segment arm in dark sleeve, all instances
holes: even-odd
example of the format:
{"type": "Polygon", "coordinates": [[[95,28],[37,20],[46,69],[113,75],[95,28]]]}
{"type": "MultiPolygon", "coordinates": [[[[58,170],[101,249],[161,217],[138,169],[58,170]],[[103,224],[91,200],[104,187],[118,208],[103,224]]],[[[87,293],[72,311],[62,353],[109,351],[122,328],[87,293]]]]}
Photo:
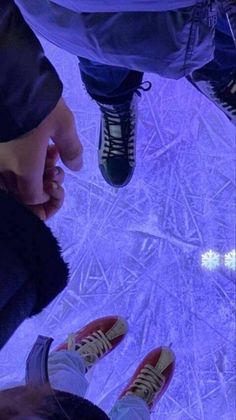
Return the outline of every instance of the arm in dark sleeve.
{"type": "Polygon", "coordinates": [[[0,350],[22,322],[26,319],[41,312],[67,285],[69,278],[69,268],[62,258],[60,246],[50,229],[36,216],[28,209],[16,201],[15,199],[5,192],[0,190],[0,350]]]}
{"type": "Polygon", "coordinates": [[[24,20],[18,8],[12,0],[1,0],[0,3],[0,142],[5,142],[18,137],[38,126],[47,115],[53,110],[61,96],[62,92],[62,84],[53,66],[45,56],[42,48],[36,36],[24,20]]]}

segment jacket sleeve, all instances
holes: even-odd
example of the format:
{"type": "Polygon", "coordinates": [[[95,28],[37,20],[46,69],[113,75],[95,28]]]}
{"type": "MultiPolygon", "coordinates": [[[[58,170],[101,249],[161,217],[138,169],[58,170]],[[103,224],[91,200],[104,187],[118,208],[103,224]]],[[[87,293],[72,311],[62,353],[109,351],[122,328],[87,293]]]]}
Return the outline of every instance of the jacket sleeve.
{"type": "Polygon", "coordinates": [[[0,190],[0,350],[16,329],[25,319],[41,312],[67,285],[69,278],[69,268],[63,259],[60,246],[50,229],[37,217],[29,210],[5,192],[0,190]]]}
{"type": "Polygon", "coordinates": [[[23,134],[38,126],[43,119],[53,110],[61,96],[62,92],[62,84],[53,66],[45,56],[42,48],[36,36],[24,20],[19,9],[15,4],[13,0],[1,0],[0,3],[0,142],[6,142],[23,134]]]}

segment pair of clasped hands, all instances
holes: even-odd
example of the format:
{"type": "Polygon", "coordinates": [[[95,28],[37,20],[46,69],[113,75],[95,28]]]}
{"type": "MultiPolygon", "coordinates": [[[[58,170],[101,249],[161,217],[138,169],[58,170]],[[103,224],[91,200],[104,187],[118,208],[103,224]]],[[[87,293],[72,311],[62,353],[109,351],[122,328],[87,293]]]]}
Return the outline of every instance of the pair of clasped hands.
{"type": "Polygon", "coordinates": [[[5,143],[0,143],[0,189],[5,190],[17,200],[26,206],[43,221],[45,221],[52,216],[62,207],[64,199],[64,190],[62,186],[64,179],[64,170],[55,164],[60,157],[65,166],[74,171],[79,171],[82,166],[82,157],[83,149],[76,130],[73,114],[61,98],[53,110],[41,123],[38,127],[18,138],[5,143]],[[51,138],[53,144],[48,145],[51,138]]]}

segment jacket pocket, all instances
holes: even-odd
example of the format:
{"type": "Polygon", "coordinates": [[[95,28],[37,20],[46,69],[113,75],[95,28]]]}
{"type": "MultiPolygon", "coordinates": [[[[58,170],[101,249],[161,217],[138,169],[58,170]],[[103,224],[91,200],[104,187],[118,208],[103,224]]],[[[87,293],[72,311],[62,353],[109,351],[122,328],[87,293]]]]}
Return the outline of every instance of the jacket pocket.
{"type": "Polygon", "coordinates": [[[185,60],[184,65],[184,74],[185,76],[189,75],[192,71],[202,67],[209,62],[214,58],[215,40],[215,29],[217,22],[217,8],[215,0],[199,0],[192,12],[192,21],[190,26],[188,44],[186,50],[185,60]]]}

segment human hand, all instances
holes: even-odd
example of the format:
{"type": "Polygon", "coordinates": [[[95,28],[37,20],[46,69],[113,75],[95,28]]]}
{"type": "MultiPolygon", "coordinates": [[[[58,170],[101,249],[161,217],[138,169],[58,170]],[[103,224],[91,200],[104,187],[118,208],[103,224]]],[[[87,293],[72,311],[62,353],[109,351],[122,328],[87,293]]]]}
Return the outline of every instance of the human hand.
{"type": "MultiPolygon", "coordinates": [[[[41,123],[38,127],[18,138],[5,143],[0,143],[0,166],[1,182],[5,189],[19,201],[35,210],[37,205],[41,206],[44,204],[44,217],[51,213],[51,209],[52,200],[56,200],[57,204],[63,202],[60,181],[58,190],[52,189],[52,170],[48,171],[49,167],[46,164],[49,140],[51,138],[55,145],[64,164],[70,169],[74,171],[80,170],[82,166],[82,146],[78,137],[72,113],[61,98],[54,109],[41,123]],[[51,175],[46,177],[46,173],[51,175]]],[[[43,217],[43,213],[40,211],[41,217],[43,217]]]]}
{"type": "MultiPolygon", "coordinates": [[[[43,183],[45,192],[49,195],[49,200],[45,203],[30,205],[24,205],[27,207],[36,215],[42,220],[45,221],[51,217],[62,207],[64,200],[64,190],[62,186],[64,179],[64,173],[63,169],[58,166],[56,166],[56,162],[59,156],[59,154],[55,145],[48,145],[45,167],[43,179],[43,183]]],[[[10,193],[7,187],[3,176],[0,173],[0,189],[10,193]]]]}
{"type": "Polygon", "coordinates": [[[43,179],[44,190],[49,196],[49,200],[45,203],[30,205],[26,206],[42,220],[45,221],[51,217],[62,207],[64,200],[65,195],[64,190],[62,186],[64,179],[64,172],[62,168],[58,166],[56,166],[56,162],[59,156],[59,154],[55,145],[48,145],[45,167],[43,179]]]}

